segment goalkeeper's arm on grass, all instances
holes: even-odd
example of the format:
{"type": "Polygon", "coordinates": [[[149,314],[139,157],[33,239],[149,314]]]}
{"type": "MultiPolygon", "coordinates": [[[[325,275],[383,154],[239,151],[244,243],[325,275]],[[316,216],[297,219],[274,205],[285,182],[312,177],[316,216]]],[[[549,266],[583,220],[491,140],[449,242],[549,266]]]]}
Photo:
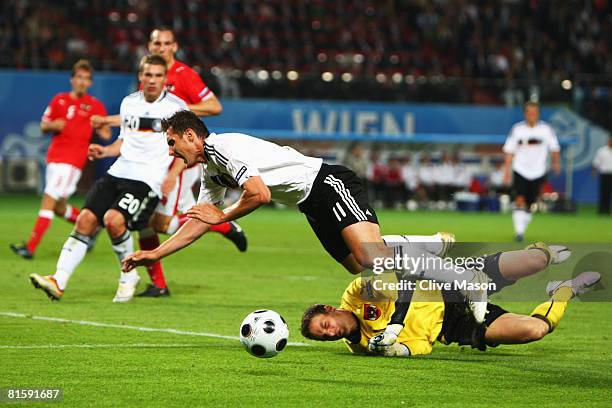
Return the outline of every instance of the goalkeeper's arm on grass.
{"type": "Polygon", "coordinates": [[[404,289],[397,291],[397,298],[395,302],[395,309],[387,326],[383,333],[371,338],[368,344],[368,351],[372,353],[387,356],[401,356],[403,357],[412,355],[407,345],[397,342],[397,339],[404,328],[404,321],[408,312],[413,293],[413,290],[404,289]]]}

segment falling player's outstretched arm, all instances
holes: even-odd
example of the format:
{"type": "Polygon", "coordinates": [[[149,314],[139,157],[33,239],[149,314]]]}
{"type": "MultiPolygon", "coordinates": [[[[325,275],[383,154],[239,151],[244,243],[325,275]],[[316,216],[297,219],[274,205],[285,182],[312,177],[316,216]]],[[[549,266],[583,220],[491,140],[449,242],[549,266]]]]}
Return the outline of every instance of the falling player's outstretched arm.
{"type": "Polygon", "coordinates": [[[122,263],[122,271],[128,272],[138,266],[145,266],[150,265],[159,260],[176,252],[192,243],[208,231],[210,225],[197,220],[191,219],[186,222],[180,229],[167,240],[155,249],[148,251],[137,251],[125,258],[122,263]]]}
{"type": "Polygon", "coordinates": [[[209,203],[199,204],[191,208],[186,213],[189,218],[213,225],[235,220],[248,214],[265,204],[268,204],[271,200],[271,192],[260,176],[251,176],[242,185],[243,192],[239,200],[224,210],[219,209],[218,207],[209,203]]]}

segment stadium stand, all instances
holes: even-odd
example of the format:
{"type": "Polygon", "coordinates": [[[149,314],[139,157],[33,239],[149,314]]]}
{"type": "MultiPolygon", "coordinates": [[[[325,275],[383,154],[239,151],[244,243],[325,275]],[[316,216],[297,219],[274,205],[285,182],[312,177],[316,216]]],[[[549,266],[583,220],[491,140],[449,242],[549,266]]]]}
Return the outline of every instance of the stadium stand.
{"type": "Polygon", "coordinates": [[[605,0],[550,2],[444,0],[426,1],[293,1],[180,0],[175,2],[132,0],[67,1],[39,2],[23,0],[6,0],[0,6],[0,66],[41,69],[68,69],[77,58],[87,57],[101,70],[130,72],[145,51],[143,44],[152,25],[168,25],[176,30],[181,46],[178,57],[194,66],[222,96],[370,100],[499,104],[518,105],[535,93],[543,101],[569,103],[576,110],[608,129],[612,128],[609,115],[612,66],[609,45],[612,41],[611,3],[605,0]]]}

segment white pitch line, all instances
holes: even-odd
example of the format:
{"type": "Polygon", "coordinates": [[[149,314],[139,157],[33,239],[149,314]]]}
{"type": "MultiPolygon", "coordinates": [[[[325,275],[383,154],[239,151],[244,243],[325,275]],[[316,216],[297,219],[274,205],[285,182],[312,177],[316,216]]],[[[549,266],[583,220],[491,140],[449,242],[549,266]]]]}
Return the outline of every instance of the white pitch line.
{"type": "MultiPolygon", "coordinates": [[[[34,320],[76,324],[80,325],[89,326],[108,328],[125,329],[146,332],[157,332],[174,334],[215,338],[238,341],[240,339],[235,336],[229,336],[212,333],[187,331],[169,328],[165,329],[161,328],[153,328],[129,325],[125,325],[79,320],[72,320],[60,318],[27,315],[22,313],[4,312],[0,312],[0,316],[8,317],[23,318],[34,320]]],[[[309,346],[308,344],[299,342],[288,342],[287,344],[291,346],[309,346]]]]}
{"type": "Polygon", "coordinates": [[[54,345],[50,344],[46,345],[0,345],[0,349],[54,349],[77,348],[84,348],[88,349],[101,348],[185,348],[200,347],[203,345],[193,344],[159,344],[137,343],[132,344],[90,344],[54,345]]]}

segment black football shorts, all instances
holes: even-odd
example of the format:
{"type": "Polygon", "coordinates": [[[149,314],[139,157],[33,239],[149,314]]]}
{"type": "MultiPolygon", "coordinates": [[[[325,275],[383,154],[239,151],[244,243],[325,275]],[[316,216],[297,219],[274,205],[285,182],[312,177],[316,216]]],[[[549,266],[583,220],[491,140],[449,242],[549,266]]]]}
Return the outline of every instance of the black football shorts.
{"type": "Polygon", "coordinates": [[[343,166],[323,164],[314,182],[310,193],[307,199],[299,205],[300,211],[305,214],[310,225],[319,240],[325,249],[339,264],[351,253],[340,232],[348,226],[364,221],[379,224],[375,211],[370,205],[363,181],[351,170],[343,166]]]}
{"type": "Polygon", "coordinates": [[[97,180],[88,193],[84,207],[92,211],[96,216],[100,225],[103,225],[104,215],[110,208],[115,209],[122,213],[126,221],[127,226],[129,230],[142,230],[148,226],[149,220],[159,201],[158,197],[146,183],[139,181],[114,177],[108,174],[97,180]]]}

